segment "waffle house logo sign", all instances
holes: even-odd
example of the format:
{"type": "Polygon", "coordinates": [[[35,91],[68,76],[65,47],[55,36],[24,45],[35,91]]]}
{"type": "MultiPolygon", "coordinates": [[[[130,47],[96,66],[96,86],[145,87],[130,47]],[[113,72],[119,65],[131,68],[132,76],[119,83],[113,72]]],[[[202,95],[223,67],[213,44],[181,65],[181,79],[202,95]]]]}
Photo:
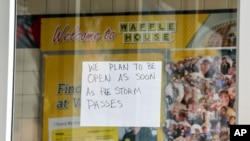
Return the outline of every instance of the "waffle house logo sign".
{"type": "Polygon", "coordinates": [[[173,41],[172,37],[172,33],[176,32],[176,22],[174,21],[164,21],[156,22],[158,21],[154,22],[123,22],[119,23],[119,31],[122,35],[123,33],[123,42],[126,43],[140,43],[159,42],[171,42],[173,41]]]}

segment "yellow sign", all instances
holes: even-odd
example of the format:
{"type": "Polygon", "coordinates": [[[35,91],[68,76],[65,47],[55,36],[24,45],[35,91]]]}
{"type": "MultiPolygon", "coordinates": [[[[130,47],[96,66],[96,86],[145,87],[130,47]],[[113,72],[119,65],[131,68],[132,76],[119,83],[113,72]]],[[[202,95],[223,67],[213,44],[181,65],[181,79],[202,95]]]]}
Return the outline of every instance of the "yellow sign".
{"type": "MultiPolygon", "coordinates": [[[[85,61],[103,61],[107,60],[112,61],[158,61],[164,61],[164,53],[154,53],[153,51],[150,53],[139,53],[141,54],[133,53],[128,53],[126,54],[122,53],[112,54],[81,54],[51,55],[44,55],[44,91],[43,114],[43,141],[51,141],[52,137],[51,132],[55,130],[72,128],[80,126],[80,121],[79,117],[80,115],[81,87],[80,89],[81,84],[82,62],[85,61]]],[[[114,130],[113,135],[118,131],[114,130]]],[[[89,130],[93,130],[90,127],[89,130]]]]}
{"type": "Polygon", "coordinates": [[[209,14],[201,14],[197,15],[193,14],[183,14],[178,15],[152,15],[110,16],[81,17],[50,18],[46,18],[42,19],[41,31],[47,31],[41,33],[41,51],[76,50],[108,50],[131,49],[155,49],[159,48],[163,49],[172,47],[181,48],[186,47],[201,26],[207,18],[209,14]]]}
{"type": "MultiPolygon", "coordinates": [[[[80,116],[82,84],[82,62],[103,62],[105,61],[110,62],[114,61],[116,62],[133,61],[137,62],[144,61],[156,61],[162,63],[162,67],[161,100],[161,115],[160,119],[162,128],[155,128],[149,127],[140,131],[142,135],[144,130],[149,130],[149,137],[158,141],[162,141],[169,137],[168,131],[164,128],[168,126],[166,121],[169,120],[167,116],[167,109],[172,100],[167,95],[164,87],[168,83],[168,80],[174,81],[179,75],[172,77],[168,74],[177,74],[177,72],[182,72],[182,68],[190,62],[200,59],[195,66],[198,66],[198,71],[201,65],[200,56],[220,56],[221,51],[217,49],[196,49],[207,47],[231,47],[235,45],[236,41],[236,24],[235,20],[236,14],[226,13],[218,13],[212,14],[206,13],[192,14],[186,13],[184,14],[164,14],[126,15],[85,16],[75,17],[65,17],[43,18],[41,28],[41,50],[44,54],[43,63],[44,68],[43,89],[43,141],[116,141],[124,139],[126,141],[132,140],[129,135],[133,134],[133,130],[138,130],[134,127],[127,128],[117,127],[94,127],[88,128],[84,127],[80,127],[80,116]],[[168,71],[168,66],[171,66],[173,70],[168,71]],[[227,41],[224,45],[223,39],[227,41]],[[121,130],[125,130],[123,135],[121,130]],[[167,61],[170,61],[168,65],[167,61]]],[[[184,76],[192,71],[183,71],[184,76]]],[[[180,78],[180,83],[184,80],[180,78]]],[[[184,90],[184,85],[180,85],[184,90]]],[[[174,95],[174,91],[169,92],[174,95]]]]}

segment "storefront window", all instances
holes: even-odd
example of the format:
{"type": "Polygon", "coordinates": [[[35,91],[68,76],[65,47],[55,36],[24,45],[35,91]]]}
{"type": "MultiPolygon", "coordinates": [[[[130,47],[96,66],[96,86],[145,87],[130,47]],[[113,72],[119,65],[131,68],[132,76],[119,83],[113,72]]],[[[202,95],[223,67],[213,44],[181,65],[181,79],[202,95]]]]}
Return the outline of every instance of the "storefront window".
{"type": "Polygon", "coordinates": [[[197,0],[182,1],[178,0],[139,1],[133,0],[125,1],[103,0],[76,0],[44,1],[46,0],[29,1],[19,0],[17,4],[16,51],[14,116],[13,141],[161,141],[184,140],[229,140],[229,126],[237,123],[237,106],[238,102],[237,83],[237,24],[237,0],[205,0],[201,1],[197,0]]]}

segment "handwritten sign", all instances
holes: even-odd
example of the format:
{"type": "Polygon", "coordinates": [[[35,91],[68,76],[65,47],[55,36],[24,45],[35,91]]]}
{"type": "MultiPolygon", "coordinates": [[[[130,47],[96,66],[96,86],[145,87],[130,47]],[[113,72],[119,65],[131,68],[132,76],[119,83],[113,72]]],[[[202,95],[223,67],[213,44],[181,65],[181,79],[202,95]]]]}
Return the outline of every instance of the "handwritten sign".
{"type": "Polygon", "coordinates": [[[138,127],[160,127],[161,84],[162,61],[142,61],[138,62],[136,61],[120,62],[82,62],[82,79],[81,102],[81,115],[80,126],[116,126],[127,127],[131,126],[138,127]]]}

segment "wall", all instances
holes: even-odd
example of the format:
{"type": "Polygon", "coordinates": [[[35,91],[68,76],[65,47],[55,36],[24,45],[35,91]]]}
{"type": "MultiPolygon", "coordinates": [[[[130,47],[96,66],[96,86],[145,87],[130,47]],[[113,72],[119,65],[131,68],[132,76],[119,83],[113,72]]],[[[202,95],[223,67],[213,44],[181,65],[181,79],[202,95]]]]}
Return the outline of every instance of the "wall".
{"type": "MultiPolygon", "coordinates": [[[[17,15],[31,15],[58,14],[87,13],[121,12],[153,11],[178,10],[194,10],[217,9],[226,9],[237,8],[237,0],[17,0],[17,15]]],[[[41,101],[39,101],[40,91],[39,86],[41,81],[39,77],[40,69],[40,64],[39,57],[40,53],[38,48],[18,48],[16,51],[16,69],[15,92],[14,118],[13,141],[40,141],[39,129],[40,125],[39,124],[40,118],[39,111],[41,107],[39,107],[41,101]]]]}

